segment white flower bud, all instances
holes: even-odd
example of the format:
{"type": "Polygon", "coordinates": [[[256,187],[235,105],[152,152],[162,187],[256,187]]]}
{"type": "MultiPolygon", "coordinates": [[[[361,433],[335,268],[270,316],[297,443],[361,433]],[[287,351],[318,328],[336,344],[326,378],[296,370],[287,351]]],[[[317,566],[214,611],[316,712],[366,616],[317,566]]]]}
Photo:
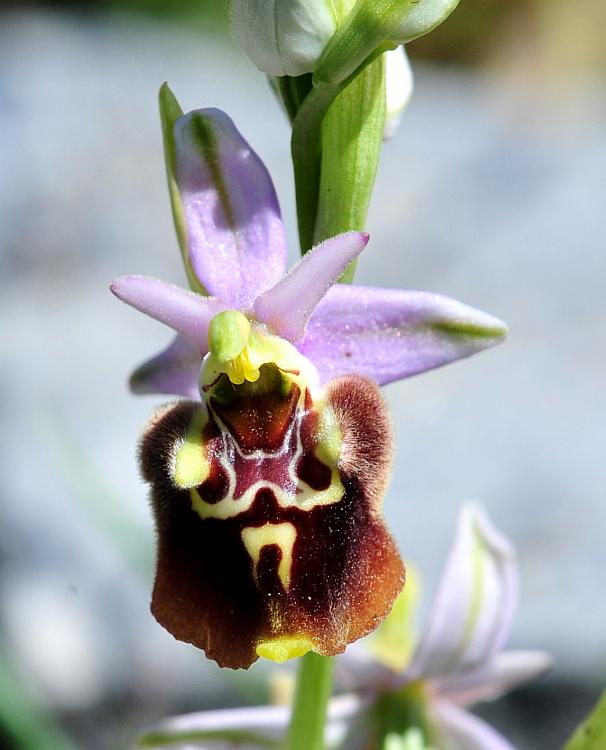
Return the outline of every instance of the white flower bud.
{"type": "Polygon", "coordinates": [[[413,89],[413,74],[404,46],[385,52],[386,76],[386,117],[384,131],[384,140],[390,139],[398,129],[404,110],[410,99],[413,89]]]}
{"type": "Polygon", "coordinates": [[[316,63],[337,27],[337,16],[332,0],[228,0],[228,17],[231,34],[242,49],[260,71],[276,76],[296,76],[313,71],[316,63]]]}

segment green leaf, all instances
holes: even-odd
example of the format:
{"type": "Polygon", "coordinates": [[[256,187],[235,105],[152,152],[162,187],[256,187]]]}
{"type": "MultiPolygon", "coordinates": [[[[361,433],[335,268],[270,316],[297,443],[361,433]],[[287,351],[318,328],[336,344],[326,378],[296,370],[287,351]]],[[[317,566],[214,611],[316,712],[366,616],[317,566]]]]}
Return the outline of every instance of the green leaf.
{"type": "Polygon", "coordinates": [[[159,96],[159,106],[163,139],[166,173],[175,229],[189,285],[192,290],[202,294],[208,294],[196,277],[190,262],[187,241],[187,233],[180,193],[176,176],[176,149],[174,137],[174,124],[183,114],[183,110],[166,82],[160,87],[159,96]]]}
{"type": "MultiPolygon", "coordinates": [[[[338,95],[326,114],[322,127],[322,150],[318,208],[315,225],[314,244],[342,232],[364,229],[379,162],[382,144],[385,120],[385,69],[383,55],[366,68],[338,95]]],[[[352,281],[355,268],[355,261],[344,273],[341,280],[348,283],[352,281]]]]}
{"type": "Polygon", "coordinates": [[[564,750],[603,750],[606,746],[606,689],[602,694],[597,704],[587,718],[581,723],[565,746],[564,750]]]}

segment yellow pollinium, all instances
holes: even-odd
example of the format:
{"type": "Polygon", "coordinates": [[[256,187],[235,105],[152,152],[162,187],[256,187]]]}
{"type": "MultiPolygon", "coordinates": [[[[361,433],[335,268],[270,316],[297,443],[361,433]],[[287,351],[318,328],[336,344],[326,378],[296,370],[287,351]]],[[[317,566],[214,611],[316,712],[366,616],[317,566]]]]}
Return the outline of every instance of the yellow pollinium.
{"type": "Polygon", "coordinates": [[[260,642],[257,646],[256,651],[258,656],[269,659],[275,662],[282,663],[290,659],[300,657],[314,649],[314,643],[307,637],[281,637],[260,642]]]}
{"type": "Polygon", "coordinates": [[[248,347],[245,347],[240,354],[225,364],[225,371],[231,382],[237,385],[242,385],[245,381],[252,382],[256,382],[260,376],[259,369],[252,364],[248,347]]]}
{"type": "Polygon", "coordinates": [[[211,320],[208,337],[209,341],[209,349],[213,357],[227,375],[232,383],[240,385],[246,381],[255,382],[259,379],[259,368],[251,360],[250,346],[251,342],[251,324],[244,314],[236,310],[227,310],[218,314],[211,320]]]}
{"type": "Polygon", "coordinates": [[[204,360],[201,372],[200,385],[203,393],[214,385],[222,374],[226,374],[233,385],[238,386],[247,383],[256,383],[261,377],[260,371],[263,365],[274,365],[281,373],[285,384],[296,383],[301,389],[301,402],[304,402],[306,388],[316,389],[318,382],[318,375],[314,365],[288,341],[270,333],[264,325],[256,321],[250,321],[242,312],[235,310],[226,310],[216,315],[210,322],[208,337],[209,352],[204,360]]]}

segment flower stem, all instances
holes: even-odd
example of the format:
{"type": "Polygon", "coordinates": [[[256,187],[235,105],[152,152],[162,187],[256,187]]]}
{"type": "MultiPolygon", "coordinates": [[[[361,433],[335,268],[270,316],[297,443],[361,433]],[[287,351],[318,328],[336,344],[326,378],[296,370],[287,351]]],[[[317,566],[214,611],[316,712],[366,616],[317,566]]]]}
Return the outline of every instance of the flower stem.
{"type": "MultiPolygon", "coordinates": [[[[321,169],[314,237],[314,244],[345,231],[365,230],[368,209],[375,181],[381,151],[385,120],[385,82],[384,59],[378,58],[364,69],[335,99],[324,118],[322,132],[321,169]]],[[[353,282],[355,260],[342,276],[341,281],[347,283],[353,282]]]]}
{"type": "Polygon", "coordinates": [[[296,690],[292,710],[287,746],[287,750],[324,750],[324,731],[328,701],[332,690],[332,681],[333,665],[331,657],[324,657],[311,652],[299,659],[299,666],[296,690]]]}
{"type": "MultiPolygon", "coordinates": [[[[314,243],[327,238],[322,236],[322,230],[316,231],[316,223],[318,214],[322,173],[322,134],[324,118],[335,100],[371,63],[386,50],[381,45],[370,55],[354,73],[340,83],[311,90],[300,106],[293,122],[291,146],[295,181],[298,223],[301,250],[302,254],[310,250],[314,243]]],[[[370,170],[367,177],[371,186],[374,182],[374,171],[370,170]]],[[[342,147],[338,153],[344,152],[342,147]]],[[[326,195],[326,185],[323,194],[326,195]]]]}

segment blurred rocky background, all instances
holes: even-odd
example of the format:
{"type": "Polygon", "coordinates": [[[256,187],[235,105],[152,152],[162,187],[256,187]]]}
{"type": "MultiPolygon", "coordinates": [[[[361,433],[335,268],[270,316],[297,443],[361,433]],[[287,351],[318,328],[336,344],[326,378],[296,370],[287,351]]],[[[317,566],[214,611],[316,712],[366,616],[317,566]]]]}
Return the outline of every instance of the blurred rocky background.
{"type": "MultiPolygon", "coordinates": [[[[169,341],[167,330],[113,300],[106,288],[112,277],[135,271],[183,283],[166,191],[155,93],[166,79],[186,109],[215,105],[228,111],[269,166],[277,185],[295,260],[296,241],[288,130],[263,76],[257,73],[225,35],[221,2],[108,1],[64,4],[3,3],[0,12],[0,474],[0,747],[30,750],[127,748],[141,725],[167,714],[265,699],[263,665],[242,676],[220,671],[158,627],[147,610],[153,567],[153,533],[134,454],[139,431],[159,399],[130,397],[125,384],[130,368],[169,341]]],[[[550,676],[480,711],[524,750],[557,749],[595,699],[606,674],[606,485],[604,416],[605,346],[606,85],[605,6],[601,0],[466,0],[440,29],[410,46],[417,88],[397,137],[386,146],[368,226],[373,239],[357,271],[360,283],[436,290],[490,311],[510,323],[508,344],[471,360],[387,388],[399,443],[397,461],[385,511],[405,555],[423,574],[425,601],[433,593],[461,501],[478,498],[519,550],[523,592],[511,644],[552,650],[557,663],[550,676]]]]}

